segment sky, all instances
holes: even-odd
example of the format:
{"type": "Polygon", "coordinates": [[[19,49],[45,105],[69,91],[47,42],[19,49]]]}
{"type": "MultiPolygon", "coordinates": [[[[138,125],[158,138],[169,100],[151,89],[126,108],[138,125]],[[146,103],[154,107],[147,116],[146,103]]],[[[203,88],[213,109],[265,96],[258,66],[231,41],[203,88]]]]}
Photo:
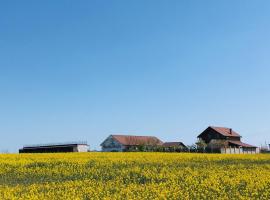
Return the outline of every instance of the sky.
{"type": "Polygon", "coordinates": [[[240,133],[244,142],[259,145],[270,141],[270,32],[270,2],[266,0],[254,1],[231,0],[179,1],[139,0],[135,1],[117,0],[111,1],[87,0],[71,1],[56,1],[12,0],[0,1],[0,151],[17,152],[22,145],[30,144],[86,140],[92,149],[100,149],[100,144],[109,134],[153,135],[164,141],[181,141],[188,145],[196,142],[196,137],[210,125],[229,127],[240,133]]]}

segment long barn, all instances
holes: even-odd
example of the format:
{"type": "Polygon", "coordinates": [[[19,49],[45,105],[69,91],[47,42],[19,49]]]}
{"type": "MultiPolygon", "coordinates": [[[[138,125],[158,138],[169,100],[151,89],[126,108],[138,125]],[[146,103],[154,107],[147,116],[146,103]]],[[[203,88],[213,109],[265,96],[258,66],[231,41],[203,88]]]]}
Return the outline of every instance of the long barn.
{"type": "Polygon", "coordinates": [[[70,152],[87,152],[89,148],[89,145],[86,143],[88,142],[73,142],[69,143],[55,143],[47,144],[31,145],[27,145],[25,146],[21,149],[19,149],[19,153],[51,153],[70,152]]]}
{"type": "Polygon", "coordinates": [[[162,146],[163,142],[156,137],[152,136],[142,136],[124,135],[111,135],[105,139],[102,143],[101,145],[103,153],[104,152],[119,152],[128,151],[133,148],[136,149],[141,145],[150,147],[157,146],[162,146]]]}

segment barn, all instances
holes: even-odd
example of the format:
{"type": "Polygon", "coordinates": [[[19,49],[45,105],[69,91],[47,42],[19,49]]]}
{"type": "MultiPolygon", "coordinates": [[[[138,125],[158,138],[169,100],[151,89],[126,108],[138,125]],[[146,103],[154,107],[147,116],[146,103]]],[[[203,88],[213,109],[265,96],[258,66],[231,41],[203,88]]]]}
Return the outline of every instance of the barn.
{"type": "Polygon", "coordinates": [[[70,152],[87,152],[89,148],[89,144],[88,146],[87,142],[71,142],[69,143],[55,143],[45,144],[31,145],[27,145],[20,149],[19,148],[19,153],[51,153],[70,152]]]}
{"type": "Polygon", "coordinates": [[[124,135],[110,135],[101,143],[102,151],[105,152],[119,152],[128,151],[132,149],[136,150],[136,149],[140,148],[140,146],[152,147],[155,146],[160,146],[164,143],[156,137],[152,136],[144,136],[124,135]]]}

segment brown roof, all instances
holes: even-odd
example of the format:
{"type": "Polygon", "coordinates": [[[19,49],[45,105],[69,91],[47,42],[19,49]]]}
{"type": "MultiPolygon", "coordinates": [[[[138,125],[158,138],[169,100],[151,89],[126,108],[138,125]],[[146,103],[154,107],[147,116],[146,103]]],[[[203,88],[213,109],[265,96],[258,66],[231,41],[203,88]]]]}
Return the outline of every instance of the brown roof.
{"type": "Polygon", "coordinates": [[[229,143],[240,146],[245,147],[251,147],[256,148],[256,146],[251,145],[244,143],[240,141],[230,141],[232,140],[228,141],[229,143]]]}
{"type": "Polygon", "coordinates": [[[161,145],[164,143],[156,137],[152,136],[140,136],[122,135],[112,135],[113,138],[123,145],[161,145]]]}
{"type": "Polygon", "coordinates": [[[181,146],[186,147],[182,142],[165,142],[165,144],[164,142],[162,146],[167,147],[177,147],[181,146]]]}
{"type": "Polygon", "coordinates": [[[217,132],[225,136],[240,137],[241,137],[240,135],[230,128],[221,127],[217,127],[212,126],[208,127],[211,128],[217,132]]]}

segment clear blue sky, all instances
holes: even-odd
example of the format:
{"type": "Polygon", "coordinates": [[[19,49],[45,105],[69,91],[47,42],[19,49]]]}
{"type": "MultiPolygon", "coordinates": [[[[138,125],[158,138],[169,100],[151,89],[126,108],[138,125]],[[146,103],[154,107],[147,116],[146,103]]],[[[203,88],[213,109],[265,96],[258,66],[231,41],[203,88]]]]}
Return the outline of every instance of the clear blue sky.
{"type": "Polygon", "coordinates": [[[228,0],[220,1],[160,1],[154,0],[116,1],[17,1],[0,1],[0,150],[16,151],[20,147],[25,144],[82,140],[87,140],[92,149],[98,149],[101,142],[110,134],[116,133],[146,135],[155,135],[166,141],[182,141],[187,144],[195,143],[197,135],[210,125],[231,127],[243,136],[243,141],[257,145],[270,140],[270,11],[270,1],[257,1],[228,0]]]}

